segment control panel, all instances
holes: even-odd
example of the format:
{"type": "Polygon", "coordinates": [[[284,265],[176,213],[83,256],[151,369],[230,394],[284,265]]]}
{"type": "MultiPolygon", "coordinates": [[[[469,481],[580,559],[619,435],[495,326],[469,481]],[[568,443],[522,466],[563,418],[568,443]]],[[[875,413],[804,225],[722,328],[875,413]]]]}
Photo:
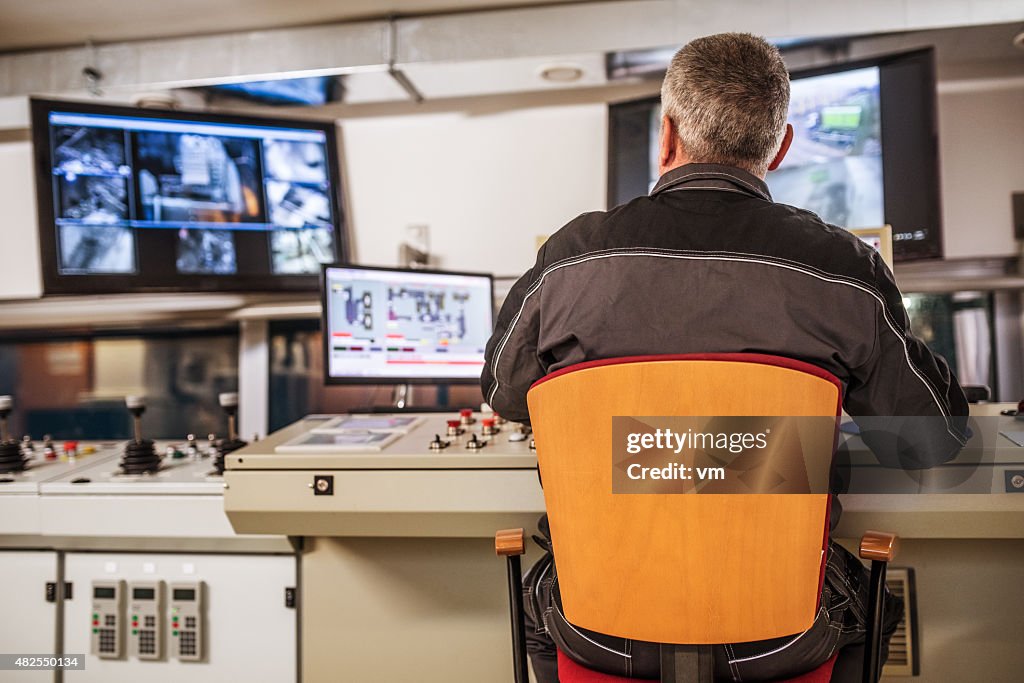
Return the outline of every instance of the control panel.
{"type": "Polygon", "coordinates": [[[129,585],[130,604],[129,611],[131,618],[129,644],[129,655],[144,660],[158,660],[162,658],[164,624],[163,581],[151,581],[149,582],[134,582],[129,585]]]}
{"type": "Polygon", "coordinates": [[[118,659],[122,657],[124,601],[124,581],[93,581],[92,589],[91,653],[105,659],[118,659]]]}
{"type": "Polygon", "coordinates": [[[171,607],[170,612],[172,644],[172,656],[182,661],[202,661],[204,654],[204,630],[203,626],[205,606],[203,582],[171,583],[171,607]]]}

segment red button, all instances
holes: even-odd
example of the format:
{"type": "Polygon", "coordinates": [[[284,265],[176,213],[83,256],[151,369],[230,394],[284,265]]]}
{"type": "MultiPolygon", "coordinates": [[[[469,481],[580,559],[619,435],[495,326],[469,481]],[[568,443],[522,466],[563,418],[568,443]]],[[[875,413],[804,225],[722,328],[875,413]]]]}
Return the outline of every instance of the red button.
{"type": "Polygon", "coordinates": [[[78,441],[65,441],[63,447],[65,452],[73,451],[77,451],[79,443],[78,441]]]}
{"type": "Polygon", "coordinates": [[[94,620],[93,622],[93,626],[97,626],[99,625],[99,621],[98,620],[94,620]]]}
{"type": "Polygon", "coordinates": [[[492,418],[485,418],[481,420],[484,427],[493,427],[496,421],[492,418]]]}
{"type": "Polygon", "coordinates": [[[460,410],[460,417],[471,417],[473,413],[473,409],[464,409],[460,410]]]}
{"type": "Polygon", "coordinates": [[[459,420],[447,420],[447,425],[448,427],[457,428],[461,426],[461,421],[459,420]]]}

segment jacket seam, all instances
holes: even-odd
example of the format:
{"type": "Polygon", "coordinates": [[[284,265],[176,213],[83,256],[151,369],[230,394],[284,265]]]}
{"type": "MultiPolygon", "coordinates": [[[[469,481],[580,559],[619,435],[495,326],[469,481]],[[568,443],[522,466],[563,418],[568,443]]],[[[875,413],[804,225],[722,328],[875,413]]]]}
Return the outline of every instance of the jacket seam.
{"type": "Polygon", "coordinates": [[[950,416],[939,398],[940,392],[913,362],[910,355],[906,331],[890,313],[884,297],[876,288],[858,279],[827,272],[802,263],[765,255],[730,252],[702,252],[639,247],[633,248],[604,250],[589,252],[557,261],[543,271],[527,291],[518,310],[496,350],[493,365],[495,382],[488,396],[488,402],[492,402],[501,384],[498,377],[501,356],[519,321],[531,296],[542,287],[544,281],[549,274],[562,268],[596,259],[620,256],[648,256],[692,260],[729,260],[762,264],[789,269],[838,284],[844,284],[860,290],[872,297],[880,307],[888,326],[903,346],[904,356],[911,371],[927,389],[945,421],[948,433],[962,446],[966,441],[951,429],[950,416]]]}

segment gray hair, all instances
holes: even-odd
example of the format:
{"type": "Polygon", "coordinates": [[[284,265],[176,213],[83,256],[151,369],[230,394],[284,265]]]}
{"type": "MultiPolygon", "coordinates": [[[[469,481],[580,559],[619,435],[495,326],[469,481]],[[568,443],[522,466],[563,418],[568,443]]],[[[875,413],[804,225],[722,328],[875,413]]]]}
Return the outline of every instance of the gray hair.
{"type": "Polygon", "coordinates": [[[789,74],[778,49],[760,37],[745,33],[724,33],[694,39],[674,54],[663,82],[661,96],[663,113],[673,122],[688,158],[695,162],[733,165],[763,176],[778,150],[784,134],[790,95],[789,74]]]}

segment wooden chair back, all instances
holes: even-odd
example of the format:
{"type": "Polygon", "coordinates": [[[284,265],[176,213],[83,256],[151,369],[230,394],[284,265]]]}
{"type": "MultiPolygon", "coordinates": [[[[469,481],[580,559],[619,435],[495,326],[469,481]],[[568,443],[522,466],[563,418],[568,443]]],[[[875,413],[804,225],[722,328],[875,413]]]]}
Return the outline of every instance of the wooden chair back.
{"type": "MultiPolygon", "coordinates": [[[[612,492],[612,417],[619,416],[838,416],[841,404],[841,385],[835,377],[811,365],[770,356],[731,354],[690,356],[658,356],[584,363],[549,375],[530,388],[528,400],[565,615],[571,623],[600,633],[652,642],[695,645],[751,641],[796,634],[810,627],[818,609],[828,532],[828,493],[746,494],[617,494],[612,492]]],[[[831,464],[832,447],[809,463],[826,477],[831,464]]]]}

